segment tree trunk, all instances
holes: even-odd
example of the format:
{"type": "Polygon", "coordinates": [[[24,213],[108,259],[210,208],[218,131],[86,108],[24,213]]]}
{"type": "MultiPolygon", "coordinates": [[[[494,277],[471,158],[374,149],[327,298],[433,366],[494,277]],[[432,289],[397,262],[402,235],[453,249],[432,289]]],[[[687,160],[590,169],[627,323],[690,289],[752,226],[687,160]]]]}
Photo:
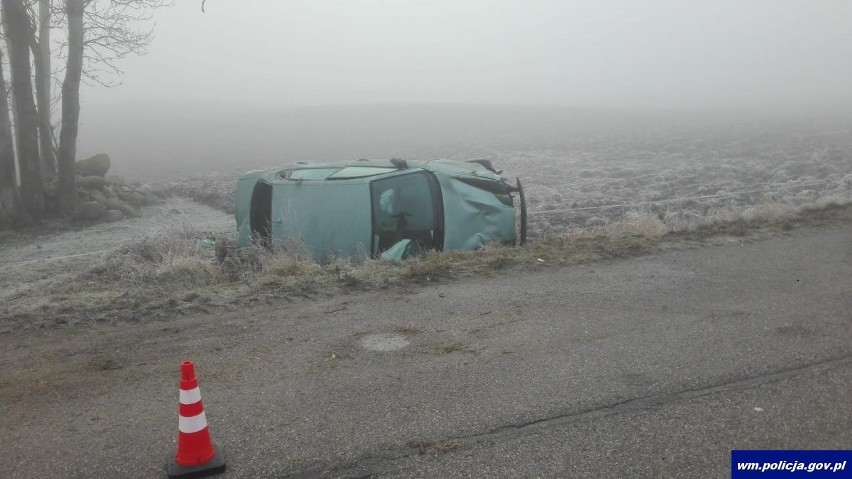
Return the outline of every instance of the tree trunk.
{"type": "Polygon", "coordinates": [[[3,18],[10,65],[12,90],[17,121],[15,132],[21,176],[20,195],[23,207],[34,221],[40,220],[44,214],[44,198],[38,137],[38,115],[33,95],[30,61],[30,43],[32,36],[28,15],[22,0],[0,0],[3,12],[3,18]]]}
{"type": "Polygon", "coordinates": [[[66,0],[66,12],[68,19],[68,53],[65,76],[62,87],[62,123],[60,137],[59,160],[59,191],[60,209],[64,214],[72,215],[76,208],[77,199],[76,192],[75,161],[80,106],[79,99],[79,89],[81,80],[84,40],[84,26],[83,22],[84,6],[84,0],[66,0]]]}
{"type": "Polygon", "coordinates": [[[50,0],[39,0],[38,19],[38,44],[34,45],[33,52],[35,71],[36,96],[39,118],[39,138],[42,172],[43,178],[47,180],[56,176],[57,168],[52,142],[52,134],[50,108],[51,98],[50,88],[51,82],[50,29],[50,0]]]}
{"type": "Polygon", "coordinates": [[[0,51],[0,228],[8,226],[16,222],[18,218],[18,202],[17,179],[14,148],[6,87],[2,61],[2,51],[0,51]]]}

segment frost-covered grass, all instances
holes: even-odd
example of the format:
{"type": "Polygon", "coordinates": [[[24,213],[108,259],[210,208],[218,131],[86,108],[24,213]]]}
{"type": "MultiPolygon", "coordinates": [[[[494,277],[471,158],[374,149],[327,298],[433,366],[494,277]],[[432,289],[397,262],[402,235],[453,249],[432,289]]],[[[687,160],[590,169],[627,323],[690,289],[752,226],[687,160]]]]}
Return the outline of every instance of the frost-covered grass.
{"type": "Polygon", "coordinates": [[[532,238],[542,238],[588,227],[603,226],[635,212],[652,212],[665,222],[704,224],[719,216],[749,214],[768,205],[789,210],[820,201],[843,201],[852,198],[852,139],[847,135],[828,134],[800,137],[771,136],[747,143],[733,139],[718,139],[714,142],[698,139],[646,144],[637,141],[611,145],[582,145],[573,151],[495,152],[494,161],[510,176],[520,176],[525,185],[530,208],[530,233],[532,238]]]}
{"type": "Polygon", "coordinates": [[[852,222],[852,201],[817,203],[796,209],[769,203],[747,209],[738,214],[728,211],[706,216],[699,222],[680,223],[670,218],[666,221],[653,212],[634,213],[610,223],[543,238],[524,247],[490,245],[478,251],[457,251],[429,254],[401,262],[362,258],[337,258],[323,264],[313,261],[299,245],[288,245],[273,251],[258,247],[235,250],[217,261],[214,248],[198,241],[205,235],[189,226],[152,232],[118,248],[100,262],[75,278],[31,294],[22,294],[0,316],[0,320],[16,328],[32,328],[80,323],[166,319],[176,315],[212,311],[302,296],[329,295],[350,291],[376,290],[477,276],[493,276],[505,271],[523,271],[634,255],[698,244],[726,243],[790,230],[794,228],[852,222]]]}

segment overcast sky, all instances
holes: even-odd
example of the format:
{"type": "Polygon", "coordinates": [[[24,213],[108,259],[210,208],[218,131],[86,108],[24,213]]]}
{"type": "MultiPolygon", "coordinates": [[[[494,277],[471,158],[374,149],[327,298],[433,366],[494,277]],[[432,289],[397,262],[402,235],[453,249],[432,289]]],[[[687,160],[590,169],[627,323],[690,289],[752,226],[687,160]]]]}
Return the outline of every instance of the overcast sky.
{"type": "Polygon", "coordinates": [[[135,102],[209,104],[220,101],[252,107],[300,104],[447,103],[528,104],[646,108],[852,106],[852,0],[621,0],[208,0],[205,14],[200,11],[200,0],[179,0],[176,6],[155,12],[156,36],[149,55],[123,60],[123,85],[116,88],[89,87],[84,90],[84,105],[121,105],[135,102]]]}

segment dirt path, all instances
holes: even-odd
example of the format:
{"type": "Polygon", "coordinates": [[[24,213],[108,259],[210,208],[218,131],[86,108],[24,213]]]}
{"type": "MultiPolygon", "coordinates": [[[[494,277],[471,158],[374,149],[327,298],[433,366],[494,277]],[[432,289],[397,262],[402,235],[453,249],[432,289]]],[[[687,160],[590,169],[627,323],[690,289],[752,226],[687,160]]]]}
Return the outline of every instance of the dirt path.
{"type": "MultiPolygon", "coordinates": [[[[196,361],[212,433],[228,454],[229,477],[280,477],[288,474],[426,476],[429,471],[485,471],[499,462],[499,474],[527,476],[542,470],[547,450],[589,462],[589,469],[572,469],[573,475],[593,474],[596,457],[620,453],[612,444],[629,443],[625,427],[666,450],[666,462],[653,463],[655,475],[717,476],[727,474],[727,455],[733,447],[789,447],[852,448],[849,369],[852,365],[852,226],[740,245],[715,247],[423,288],[408,292],[356,294],[320,301],[302,301],[282,306],[263,306],[222,314],[174,318],[167,322],[0,334],[0,477],[162,477],[165,462],[175,445],[178,364],[186,357],[196,361]],[[584,437],[584,449],[568,448],[559,438],[584,437]],[[518,457],[499,452],[506,446],[540,454],[518,457]],[[755,405],[771,411],[763,420],[753,417],[755,405]],[[770,386],[778,381],[793,381],[778,394],[770,386]],[[690,441],[663,441],[667,437],[689,437],[690,441]],[[718,424],[695,419],[724,417],[718,424]]],[[[649,462],[648,450],[624,446],[622,460],[609,464],[611,475],[636,475],[649,462]]]]}
{"type": "Polygon", "coordinates": [[[59,282],[71,275],[75,275],[89,268],[101,257],[116,247],[140,235],[156,230],[180,225],[214,233],[228,234],[232,232],[234,223],[233,217],[222,212],[184,198],[170,198],[162,204],[144,208],[142,216],[112,223],[103,223],[83,229],[56,231],[45,233],[8,234],[0,242],[0,303],[24,290],[38,287],[49,282],[59,282]]]}

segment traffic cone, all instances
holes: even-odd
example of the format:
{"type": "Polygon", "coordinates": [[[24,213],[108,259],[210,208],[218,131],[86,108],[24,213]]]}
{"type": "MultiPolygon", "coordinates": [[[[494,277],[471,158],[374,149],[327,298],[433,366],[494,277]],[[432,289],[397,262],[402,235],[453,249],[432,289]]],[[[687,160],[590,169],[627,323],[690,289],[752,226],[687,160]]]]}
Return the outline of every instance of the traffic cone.
{"type": "Polygon", "coordinates": [[[167,466],[168,478],[180,478],[203,477],[220,473],[226,470],[224,453],[213,444],[209,432],[193,363],[192,361],[184,361],[181,365],[181,374],[179,404],[179,422],[176,453],[167,466]]]}

